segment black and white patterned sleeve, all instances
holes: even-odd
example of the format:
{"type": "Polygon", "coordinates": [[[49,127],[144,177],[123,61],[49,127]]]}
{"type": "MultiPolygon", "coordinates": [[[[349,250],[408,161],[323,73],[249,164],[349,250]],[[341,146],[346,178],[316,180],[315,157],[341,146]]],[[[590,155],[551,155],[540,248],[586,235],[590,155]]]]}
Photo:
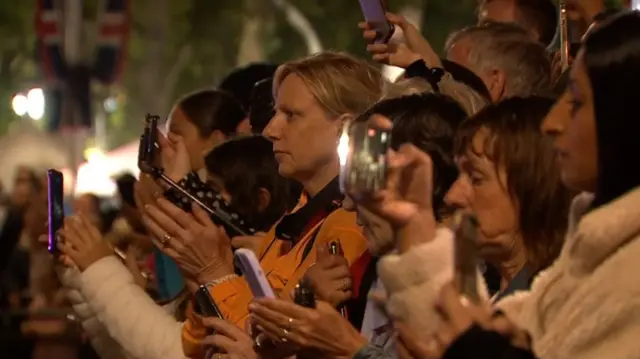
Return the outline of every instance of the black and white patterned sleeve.
{"type": "MultiPolygon", "coordinates": [[[[197,173],[191,172],[178,182],[179,186],[184,189],[190,194],[198,199],[206,205],[211,206],[218,196],[218,193],[210,186],[201,180],[197,173]]],[[[176,189],[175,188],[171,188],[164,193],[164,197],[183,210],[187,212],[191,212],[191,199],[176,189]]]]}

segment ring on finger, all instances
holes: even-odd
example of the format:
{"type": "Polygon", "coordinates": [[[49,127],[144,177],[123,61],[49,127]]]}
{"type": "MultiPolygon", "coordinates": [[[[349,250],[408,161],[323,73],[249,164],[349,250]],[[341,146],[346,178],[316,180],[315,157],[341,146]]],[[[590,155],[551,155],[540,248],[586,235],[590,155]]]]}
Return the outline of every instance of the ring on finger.
{"type": "Polygon", "coordinates": [[[348,278],[344,278],[342,281],[342,287],[343,291],[345,291],[349,289],[350,285],[349,280],[348,278]]]}
{"type": "Polygon", "coordinates": [[[160,243],[164,246],[166,247],[169,241],[171,241],[173,239],[172,236],[167,233],[166,232],[160,240],[160,243]]]}
{"type": "Polygon", "coordinates": [[[288,320],[288,321],[285,331],[285,332],[289,333],[287,332],[291,331],[293,324],[293,320],[294,322],[293,318],[289,317],[288,320]]]}
{"type": "Polygon", "coordinates": [[[281,342],[286,343],[288,342],[288,338],[289,332],[287,329],[283,329],[283,336],[280,338],[281,342]]]}

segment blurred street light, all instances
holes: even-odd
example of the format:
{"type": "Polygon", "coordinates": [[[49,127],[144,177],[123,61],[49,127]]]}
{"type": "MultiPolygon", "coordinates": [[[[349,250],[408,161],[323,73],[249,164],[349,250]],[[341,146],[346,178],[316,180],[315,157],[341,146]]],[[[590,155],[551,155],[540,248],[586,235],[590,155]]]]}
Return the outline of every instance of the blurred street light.
{"type": "Polygon", "coordinates": [[[115,112],[118,108],[118,102],[116,97],[111,96],[104,101],[104,108],[107,113],[111,113],[115,112]]]}
{"type": "Polygon", "coordinates": [[[28,100],[26,96],[22,94],[18,94],[13,97],[12,102],[12,108],[15,113],[20,117],[24,116],[27,112],[28,108],[28,100]]]}
{"type": "Polygon", "coordinates": [[[43,118],[45,110],[45,99],[43,90],[40,88],[32,88],[26,95],[22,94],[18,94],[13,97],[12,104],[13,111],[20,117],[27,115],[33,120],[37,121],[43,118]]]}
{"type": "Polygon", "coordinates": [[[28,105],[28,110],[27,112],[30,118],[34,120],[39,120],[43,118],[45,107],[45,99],[43,90],[40,88],[34,88],[29,91],[27,95],[28,105]]]}

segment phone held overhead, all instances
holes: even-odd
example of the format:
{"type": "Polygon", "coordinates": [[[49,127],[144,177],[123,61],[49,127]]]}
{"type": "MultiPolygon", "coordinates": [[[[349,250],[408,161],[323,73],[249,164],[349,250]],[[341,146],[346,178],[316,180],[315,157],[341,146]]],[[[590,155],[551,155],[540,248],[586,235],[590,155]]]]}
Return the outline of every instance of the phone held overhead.
{"type": "Polygon", "coordinates": [[[387,8],[384,0],[359,0],[361,9],[366,22],[371,26],[372,30],[376,30],[376,37],[373,42],[377,44],[384,44],[389,42],[395,30],[393,24],[389,23],[386,18],[387,8]]]}

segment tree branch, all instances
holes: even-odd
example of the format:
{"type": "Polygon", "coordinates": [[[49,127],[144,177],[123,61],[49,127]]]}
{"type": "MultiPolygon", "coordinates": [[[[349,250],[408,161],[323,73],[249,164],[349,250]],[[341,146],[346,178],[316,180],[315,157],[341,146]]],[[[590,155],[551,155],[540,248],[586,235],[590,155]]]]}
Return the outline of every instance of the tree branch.
{"type": "Polygon", "coordinates": [[[284,12],[287,21],[302,37],[305,41],[307,49],[307,53],[310,54],[321,52],[323,47],[320,39],[312,24],[300,10],[292,4],[286,0],[272,0],[273,4],[281,11],[284,12]]]}

